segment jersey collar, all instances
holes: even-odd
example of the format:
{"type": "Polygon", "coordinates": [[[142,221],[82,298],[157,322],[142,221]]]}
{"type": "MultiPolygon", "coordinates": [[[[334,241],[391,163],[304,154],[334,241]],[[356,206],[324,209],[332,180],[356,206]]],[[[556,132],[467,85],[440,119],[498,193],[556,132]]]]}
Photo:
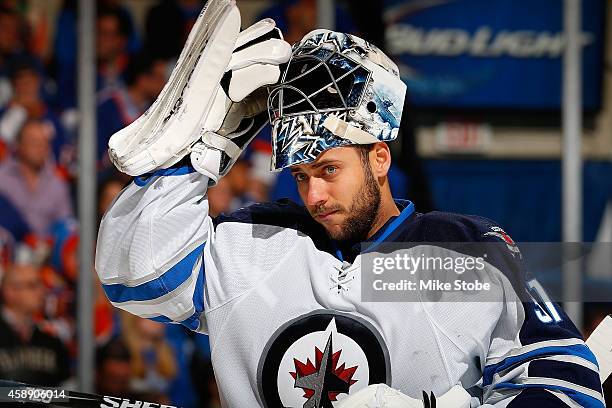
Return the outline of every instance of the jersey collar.
{"type": "Polygon", "coordinates": [[[395,202],[399,208],[403,208],[398,216],[393,216],[365,243],[370,243],[363,252],[370,252],[383,242],[406,220],[415,212],[415,206],[410,200],[402,200],[396,199],[395,202]]]}
{"type": "Polygon", "coordinates": [[[332,241],[336,253],[336,257],[342,261],[352,259],[360,253],[373,251],[379,245],[387,240],[415,211],[415,206],[411,201],[407,200],[395,199],[395,203],[401,210],[400,214],[396,216],[392,216],[375,234],[366,241],[353,244],[342,243],[337,241],[332,241]],[[362,245],[367,247],[362,252],[362,245]]]}

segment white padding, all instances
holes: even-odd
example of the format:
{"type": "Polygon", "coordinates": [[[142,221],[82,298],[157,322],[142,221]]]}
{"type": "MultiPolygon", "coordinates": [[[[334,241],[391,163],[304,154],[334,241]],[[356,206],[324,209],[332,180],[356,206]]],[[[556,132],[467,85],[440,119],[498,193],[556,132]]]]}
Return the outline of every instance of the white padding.
{"type": "Polygon", "coordinates": [[[253,92],[253,90],[265,85],[276,82],[280,76],[280,68],[276,65],[253,65],[233,72],[233,73],[229,88],[229,96],[232,101],[240,101],[253,92]]]}
{"type": "Polygon", "coordinates": [[[229,157],[233,159],[239,156],[241,152],[240,148],[228,138],[220,136],[213,132],[206,132],[202,137],[202,142],[206,145],[212,148],[225,152],[229,157]]]}
{"type": "Polygon", "coordinates": [[[192,148],[190,159],[192,165],[197,172],[206,176],[215,184],[216,184],[219,179],[219,172],[221,160],[221,151],[209,148],[202,143],[198,142],[192,148]]]}
{"type": "Polygon", "coordinates": [[[168,167],[180,160],[188,152],[190,147],[200,136],[201,123],[205,122],[219,87],[219,82],[227,67],[238,36],[240,25],[240,15],[234,0],[210,0],[196,22],[169,80],[160,94],[148,111],[131,124],[114,134],[109,141],[109,154],[112,161],[119,170],[130,175],[137,176],[161,167],[168,167]]]}
{"type": "Polygon", "coordinates": [[[265,34],[270,31],[276,27],[275,21],[270,18],[266,18],[261,20],[250,26],[241,32],[236,42],[235,48],[238,48],[259,37],[265,34]]]}
{"type": "Polygon", "coordinates": [[[289,44],[283,40],[279,39],[269,39],[260,43],[254,44],[244,49],[233,53],[228,66],[228,70],[237,70],[255,64],[269,64],[278,65],[288,61],[291,55],[291,48],[289,44]]]}
{"type": "Polygon", "coordinates": [[[370,144],[379,142],[379,140],[374,136],[360,129],[353,126],[333,115],[328,115],[323,123],[323,126],[336,136],[349,140],[356,144],[370,144]]]}

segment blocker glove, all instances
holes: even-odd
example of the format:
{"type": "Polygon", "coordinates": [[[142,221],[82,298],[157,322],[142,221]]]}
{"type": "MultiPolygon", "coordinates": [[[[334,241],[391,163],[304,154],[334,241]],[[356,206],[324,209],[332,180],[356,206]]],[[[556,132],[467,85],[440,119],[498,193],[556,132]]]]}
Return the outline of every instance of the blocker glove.
{"type": "Polygon", "coordinates": [[[288,61],[291,53],[291,46],[284,41],[273,20],[269,19],[263,20],[240,32],[240,14],[233,0],[210,0],[196,22],[190,34],[167,84],[151,107],[138,119],[112,136],[109,142],[109,157],[119,170],[133,176],[137,176],[174,165],[193,151],[192,161],[197,169],[210,176],[213,183],[230,168],[258,125],[263,126],[254,116],[266,109],[265,97],[261,93],[251,94],[260,87],[276,83],[281,75],[279,65],[288,61]],[[216,169],[210,166],[216,161],[216,155],[219,163],[216,169]],[[208,149],[217,152],[208,154],[208,149]]]}
{"type": "Polygon", "coordinates": [[[272,19],[265,19],[251,26],[240,34],[226,72],[221,81],[221,85],[213,102],[212,112],[204,124],[201,139],[191,147],[191,163],[197,171],[208,176],[213,184],[222,176],[228,172],[246,146],[259,132],[268,121],[267,108],[268,93],[265,86],[278,82],[281,72],[279,65],[288,61],[291,54],[291,46],[282,39],[282,35],[272,19]]]}

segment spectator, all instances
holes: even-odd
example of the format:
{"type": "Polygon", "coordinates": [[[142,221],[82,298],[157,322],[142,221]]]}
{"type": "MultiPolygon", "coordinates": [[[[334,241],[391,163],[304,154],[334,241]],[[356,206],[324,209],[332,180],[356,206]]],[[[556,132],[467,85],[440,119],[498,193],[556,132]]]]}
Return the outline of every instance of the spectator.
{"type": "Polygon", "coordinates": [[[0,194],[0,278],[14,261],[18,243],[23,241],[30,240],[31,231],[21,214],[7,198],[0,194]]]}
{"type": "MultiPolygon", "coordinates": [[[[101,69],[97,79],[97,90],[106,89],[105,73],[113,74],[109,77],[111,89],[120,80],[127,63],[129,53],[137,52],[139,45],[139,41],[129,9],[114,0],[101,0],[97,2],[98,11],[98,47],[103,47],[97,50],[101,69]],[[117,69],[106,69],[109,65],[116,65],[117,69]]],[[[77,25],[77,0],[64,0],[55,25],[56,29],[53,48],[53,62],[52,67],[58,86],[57,103],[61,109],[71,109],[76,107],[76,103],[77,25]]]]}
{"type": "Polygon", "coordinates": [[[97,128],[98,150],[98,159],[103,160],[107,159],[105,154],[109,140],[112,134],[134,121],[146,110],[159,94],[165,85],[167,70],[167,63],[162,60],[153,58],[146,55],[141,55],[133,59],[126,71],[125,76],[126,88],[117,88],[106,97],[102,99],[98,107],[98,123],[97,128]]]}
{"type": "Polygon", "coordinates": [[[104,344],[119,334],[118,319],[116,315],[116,308],[114,308],[106,296],[99,280],[96,280],[95,290],[94,311],[94,335],[97,344],[104,344]]]}
{"type": "Polygon", "coordinates": [[[8,68],[9,64],[14,57],[24,54],[25,47],[26,33],[25,26],[21,18],[17,12],[5,6],[0,6],[0,107],[4,106],[11,97],[11,87],[8,78],[8,68]]]}
{"type": "Polygon", "coordinates": [[[128,177],[126,180],[125,174],[119,173],[113,168],[113,171],[106,175],[98,185],[97,194],[98,203],[97,208],[97,225],[99,225],[102,218],[107,209],[116,197],[122,190],[123,188],[130,180],[128,177]]]}
{"type": "Polygon", "coordinates": [[[169,385],[177,373],[175,357],[171,347],[165,339],[165,328],[163,324],[150,320],[141,318],[124,312],[122,316],[122,324],[123,338],[129,349],[132,357],[132,389],[140,393],[149,394],[153,392],[164,393],[168,391],[169,385]]]}
{"type": "Polygon", "coordinates": [[[115,13],[119,14],[122,22],[125,26],[124,29],[127,34],[128,32],[128,44],[127,48],[129,53],[135,53],[139,51],[141,46],[138,32],[135,28],[134,21],[130,7],[123,4],[125,0],[97,0],[97,8],[101,10],[110,10],[115,13]]]}
{"type": "MultiPolygon", "coordinates": [[[[95,335],[97,343],[102,343],[117,334],[119,330],[118,319],[116,315],[116,309],[111,305],[102,288],[100,283],[96,278],[96,287],[94,308],[95,320],[95,335]]],[[[126,180],[124,175],[115,171],[109,171],[98,185],[97,195],[98,199],[97,208],[97,225],[99,225],[102,217],[108,207],[129,179],[126,180]]]]}
{"type": "Polygon", "coordinates": [[[12,237],[9,239],[13,242],[21,242],[26,240],[31,232],[27,222],[23,219],[22,215],[16,207],[2,194],[0,194],[0,228],[2,228],[12,237]]]}
{"type": "Polygon", "coordinates": [[[180,53],[193,26],[203,6],[202,0],[161,0],[159,4],[151,8],[146,18],[146,27],[145,50],[155,56],[164,59],[176,59],[180,53]]]}
{"type": "Polygon", "coordinates": [[[204,357],[200,354],[196,353],[192,360],[191,369],[192,382],[199,385],[196,389],[199,401],[198,407],[203,408],[221,408],[221,402],[217,384],[215,378],[212,364],[208,358],[204,357]]]}
{"type": "Polygon", "coordinates": [[[0,276],[2,276],[8,268],[14,255],[15,241],[13,234],[0,224],[0,276]]]}
{"type": "Polygon", "coordinates": [[[79,238],[77,221],[72,219],[66,219],[53,224],[50,229],[51,246],[48,262],[42,267],[42,279],[46,289],[46,297],[44,313],[46,330],[61,339],[68,348],[71,356],[76,355],[76,348],[75,329],[76,325],[75,318],[76,314],[75,303],[76,282],[78,274],[78,257],[77,253],[79,238]]]}
{"type": "Polygon", "coordinates": [[[231,211],[233,201],[235,197],[232,191],[232,187],[229,181],[225,178],[221,178],[214,187],[212,187],[207,190],[209,209],[209,214],[213,217],[215,217],[222,213],[231,211]]]}
{"type": "Polygon", "coordinates": [[[249,144],[242,157],[250,162],[250,181],[247,194],[253,202],[264,202],[269,200],[271,189],[277,181],[278,173],[270,171],[270,164],[272,152],[272,148],[270,142],[270,127],[266,126],[263,132],[260,132],[253,141],[249,144]]]}
{"type": "Polygon", "coordinates": [[[56,105],[63,110],[76,108],[76,75],[77,31],[77,17],[76,0],[64,0],[56,21],[55,27],[56,27],[53,49],[51,68],[51,74],[55,79],[58,87],[56,105]]]}
{"type": "MultiPolygon", "coordinates": [[[[303,36],[317,27],[317,14],[316,9],[317,5],[315,0],[281,0],[273,3],[270,7],[260,14],[259,19],[266,17],[273,18],[279,28],[283,33],[285,40],[292,44],[301,40],[303,36]]],[[[336,18],[335,25],[335,30],[342,32],[355,32],[355,26],[350,16],[342,6],[336,4],[335,11],[336,18]]]]}
{"type": "Polygon", "coordinates": [[[121,84],[124,72],[128,65],[129,60],[128,49],[128,42],[130,35],[130,22],[123,13],[114,8],[102,8],[97,15],[97,26],[96,47],[98,66],[98,90],[104,93],[117,87],[121,84]]]}
{"type": "Polygon", "coordinates": [[[72,215],[72,209],[67,185],[54,173],[54,167],[49,159],[50,151],[50,140],[52,131],[47,123],[34,119],[30,119],[25,122],[17,136],[16,145],[16,157],[7,159],[0,167],[0,192],[20,211],[33,232],[39,236],[46,236],[49,226],[54,222],[72,215]]]}
{"type": "Polygon", "coordinates": [[[96,350],[96,394],[130,398],[133,394],[130,386],[131,370],[131,356],[129,350],[125,344],[121,339],[116,338],[110,341],[96,350]]]}
{"type": "Polygon", "coordinates": [[[67,145],[66,134],[58,116],[48,106],[42,95],[43,72],[40,63],[31,57],[23,57],[12,60],[10,75],[13,95],[6,108],[0,110],[0,136],[9,145],[13,143],[19,130],[25,121],[29,118],[42,120],[49,123],[53,131],[51,135],[51,145],[56,162],[65,165],[69,165],[73,158],[69,156],[72,149],[67,145]]]}
{"type": "Polygon", "coordinates": [[[69,377],[68,354],[60,340],[47,334],[40,329],[35,322],[35,316],[41,312],[44,300],[44,291],[39,269],[31,265],[15,265],[4,274],[1,286],[2,302],[2,312],[0,316],[0,331],[2,335],[0,339],[0,378],[7,379],[41,385],[56,386],[69,377]]]}

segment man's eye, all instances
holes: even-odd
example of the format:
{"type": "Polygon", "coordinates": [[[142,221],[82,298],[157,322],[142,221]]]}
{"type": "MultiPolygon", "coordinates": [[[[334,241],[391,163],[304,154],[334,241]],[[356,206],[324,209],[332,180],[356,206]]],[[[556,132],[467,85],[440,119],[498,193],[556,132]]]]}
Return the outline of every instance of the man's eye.
{"type": "Polygon", "coordinates": [[[305,181],[304,180],[306,179],[306,175],[302,173],[297,173],[293,175],[295,176],[294,177],[297,182],[305,181]]]}
{"type": "Polygon", "coordinates": [[[336,172],[337,168],[334,166],[327,166],[325,169],[325,173],[328,175],[334,174],[336,172]]]}

